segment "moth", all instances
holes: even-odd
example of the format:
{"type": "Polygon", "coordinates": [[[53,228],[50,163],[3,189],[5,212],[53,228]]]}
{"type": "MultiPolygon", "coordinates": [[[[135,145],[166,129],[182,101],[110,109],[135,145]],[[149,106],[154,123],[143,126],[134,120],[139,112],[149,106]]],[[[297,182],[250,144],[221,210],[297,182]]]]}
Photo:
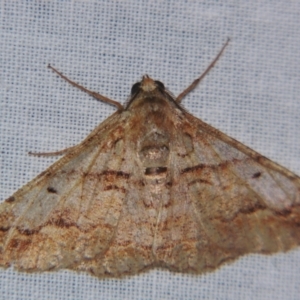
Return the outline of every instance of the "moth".
{"type": "Polygon", "coordinates": [[[99,100],[115,105],[118,110],[95,129],[79,145],[53,154],[66,153],[63,157],[30,182],[17,191],[0,205],[0,266],[5,267],[13,265],[16,269],[26,271],[44,271],[66,269],[88,272],[99,277],[131,275],[155,267],[167,268],[172,271],[200,274],[215,269],[224,263],[249,253],[272,253],[289,250],[300,244],[300,178],[289,171],[188,113],[180,104],[183,97],[190,92],[214,65],[227,45],[228,41],[205,72],[176,98],[162,84],[146,75],[132,87],[130,99],[125,106],[76,84],[51,67],[53,71],[72,84],[99,100]]]}

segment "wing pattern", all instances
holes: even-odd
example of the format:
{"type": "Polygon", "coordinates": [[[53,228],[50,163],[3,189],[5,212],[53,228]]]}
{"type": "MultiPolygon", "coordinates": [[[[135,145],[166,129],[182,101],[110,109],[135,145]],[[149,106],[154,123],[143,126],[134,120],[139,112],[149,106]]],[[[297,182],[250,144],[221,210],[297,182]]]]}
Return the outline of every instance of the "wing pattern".
{"type": "Polygon", "coordinates": [[[176,172],[171,192],[172,209],[165,208],[166,218],[162,222],[161,227],[170,226],[164,234],[164,246],[168,245],[168,256],[165,247],[158,255],[170,269],[183,272],[193,272],[200,273],[207,270],[212,270],[222,263],[236,258],[247,253],[272,253],[280,251],[286,251],[299,245],[300,241],[300,178],[245,146],[197,119],[192,117],[181,129],[182,140],[177,139],[178,145],[174,147],[174,157],[172,163],[176,172]],[[174,214],[175,209],[181,217],[174,214]],[[175,239],[169,239],[173,235],[175,239]],[[172,232],[177,231],[177,235],[172,232]]]}

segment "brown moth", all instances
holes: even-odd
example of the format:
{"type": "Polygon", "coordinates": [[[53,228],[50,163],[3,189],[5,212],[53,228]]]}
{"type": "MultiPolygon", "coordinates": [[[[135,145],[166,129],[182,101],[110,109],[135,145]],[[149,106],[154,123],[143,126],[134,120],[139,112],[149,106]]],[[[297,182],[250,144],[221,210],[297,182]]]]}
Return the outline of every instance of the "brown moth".
{"type": "Polygon", "coordinates": [[[133,274],[154,267],[161,267],[180,272],[201,273],[215,269],[223,263],[248,253],[271,253],[290,250],[300,244],[300,178],[289,171],[193,116],[180,106],[181,99],[193,89],[215,63],[228,43],[228,40],[217,57],[202,75],[176,98],[160,83],[145,75],[140,82],[133,85],[131,97],[126,106],[84,88],[71,81],[51,67],[58,74],[70,83],[98,99],[116,105],[118,110],[101,124],[79,145],[53,154],[67,154],[15,193],[0,205],[0,266],[7,267],[11,265],[20,270],[31,271],[44,271],[62,269],[85,271],[100,277],[133,274]]]}

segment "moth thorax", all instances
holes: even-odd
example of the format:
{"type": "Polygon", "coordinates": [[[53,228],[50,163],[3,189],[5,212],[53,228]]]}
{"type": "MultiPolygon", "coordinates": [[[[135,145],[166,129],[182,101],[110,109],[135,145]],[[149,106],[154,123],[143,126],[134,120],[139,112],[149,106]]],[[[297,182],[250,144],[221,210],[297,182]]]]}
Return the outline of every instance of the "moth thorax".
{"type": "Polygon", "coordinates": [[[144,168],[144,174],[146,178],[154,178],[152,179],[162,178],[166,177],[167,171],[167,165],[170,151],[169,146],[169,137],[167,134],[155,132],[153,132],[150,134],[145,136],[140,145],[139,153],[139,157],[144,168]]]}

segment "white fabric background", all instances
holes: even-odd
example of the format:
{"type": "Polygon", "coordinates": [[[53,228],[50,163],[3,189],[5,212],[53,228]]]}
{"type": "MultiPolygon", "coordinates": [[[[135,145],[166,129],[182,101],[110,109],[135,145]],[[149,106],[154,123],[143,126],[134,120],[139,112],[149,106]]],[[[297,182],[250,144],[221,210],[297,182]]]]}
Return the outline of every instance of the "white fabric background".
{"type": "MultiPolygon", "coordinates": [[[[275,0],[265,1],[129,1],[10,1],[1,0],[0,5],[0,91],[1,95],[0,128],[1,155],[0,166],[0,200],[5,199],[17,189],[46,168],[56,158],[39,158],[28,156],[27,151],[54,151],[79,143],[94,127],[114,111],[114,107],[98,102],[55,76],[46,66],[49,62],[70,78],[90,89],[94,90],[123,103],[127,99],[132,85],[145,73],[163,82],[176,96],[202,72],[216,55],[228,37],[233,40],[218,63],[197,89],[184,100],[184,105],[193,114],[295,172],[300,175],[300,81],[300,1],[275,0]]],[[[0,271],[0,299],[282,299],[299,299],[300,287],[300,249],[288,253],[270,256],[252,255],[244,257],[209,274],[198,276],[171,273],[164,270],[155,270],[139,275],[122,279],[99,280],[87,274],[65,271],[37,274],[18,273],[10,269],[0,271]]]]}

